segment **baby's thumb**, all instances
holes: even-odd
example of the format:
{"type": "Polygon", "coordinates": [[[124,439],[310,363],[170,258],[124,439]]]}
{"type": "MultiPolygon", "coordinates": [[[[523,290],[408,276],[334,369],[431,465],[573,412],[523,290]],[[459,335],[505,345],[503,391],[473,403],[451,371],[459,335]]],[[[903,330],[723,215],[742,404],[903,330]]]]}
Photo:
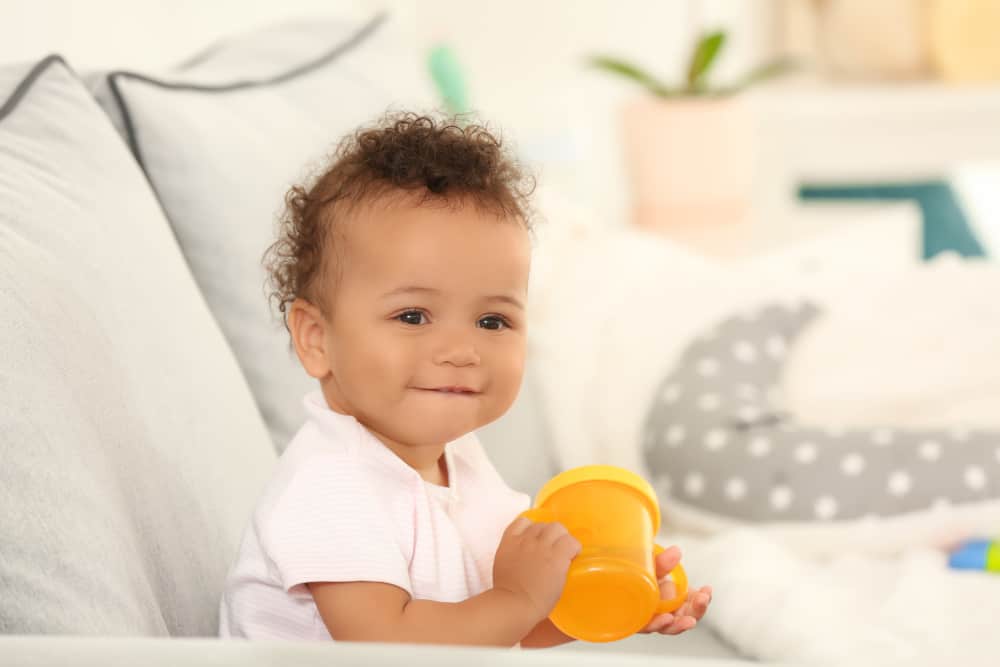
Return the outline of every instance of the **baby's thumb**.
{"type": "Polygon", "coordinates": [[[520,515],[506,528],[503,534],[503,538],[517,536],[524,532],[527,528],[531,526],[533,522],[529,519],[520,515]]]}
{"type": "Polygon", "coordinates": [[[675,546],[671,546],[656,556],[655,562],[656,566],[656,575],[658,579],[663,577],[670,573],[679,563],[681,559],[681,552],[679,548],[675,546]]]}

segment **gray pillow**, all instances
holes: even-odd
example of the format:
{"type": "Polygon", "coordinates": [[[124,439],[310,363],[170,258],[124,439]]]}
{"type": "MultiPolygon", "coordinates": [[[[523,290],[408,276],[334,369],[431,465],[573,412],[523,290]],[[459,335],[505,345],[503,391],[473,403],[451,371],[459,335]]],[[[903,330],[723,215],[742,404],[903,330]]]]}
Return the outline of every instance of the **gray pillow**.
{"type": "Polygon", "coordinates": [[[0,368],[0,632],[119,635],[216,635],[221,586],[256,498],[272,468],[275,456],[265,429],[234,358],[202,298],[143,174],[99,107],[61,59],[53,56],[33,66],[0,67],[0,368]]]}
{"type": "Polygon", "coordinates": [[[263,286],[266,279],[260,258],[274,239],[276,220],[290,185],[303,181],[344,134],[384,113],[390,105],[425,106],[429,96],[422,96],[420,60],[398,35],[387,15],[347,17],[282,24],[224,41],[196,57],[180,69],[163,73],[111,72],[97,89],[98,100],[119,123],[164,209],[197,282],[238,359],[277,448],[281,451],[304,420],[302,397],[317,385],[301,368],[290,348],[287,331],[271,314],[263,286]]]}
{"type": "Polygon", "coordinates": [[[672,500],[720,517],[753,522],[798,522],[843,520],[904,515],[946,505],[958,506],[1000,498],[1000,433],[959,429],[897,428],[890,424],[880,428],[834,428],[800,422],[784,409],[779,383],[790,346],[820,311],[813,305],[803,304],[798,308],[773,305],[728,319],[691,343],[658,389],[643,430],[645,458],[657,487],[672,500]]]}

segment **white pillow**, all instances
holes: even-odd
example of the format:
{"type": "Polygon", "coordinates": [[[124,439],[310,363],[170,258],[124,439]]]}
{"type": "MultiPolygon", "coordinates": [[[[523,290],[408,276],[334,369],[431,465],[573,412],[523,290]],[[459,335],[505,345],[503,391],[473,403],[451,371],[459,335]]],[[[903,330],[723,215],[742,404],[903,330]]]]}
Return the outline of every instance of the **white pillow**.
{"type": "MultiPolygon", "coordinates": [[[[676,362],[681,349],[722,319],[750,311],[765,303],[791,304],[814,295],[830,315],[808,329],[813,338],[791,353],[791,379],[786,385],[793,414],[802,425],[832,425],[831,412],[853,410],[851,419],[834,420],[848,425],[941,426],[962,421],[983,426],[996,424],[998,391],[988,349],[996,341],[999,321],[992,286],[999,279],[991,266],[966,263],[946,269],[944,262],[911,270],[913,262],[893,248],[891,263],[845,267],[851,256],[843,253],[840,266],[828,266],[800,283],[795,262],[779,267],[722,266],[701,260],[682,247],[657,238],[629,231],[561,238],[559,261],[547,267],[539,317],[532,323],[537,345],[543,348],[544,382],[562,467],[598,462],[620,465],[648,474],[640,449],[640,429],[655,394],[654,389],[676,362]],[[916,391],[923,401],[919,410],[893,411],[916,391]],[[934,343],[951,338],[959,347],[931,351],[934,343]],[[803,415],[794,408],[810,398],[814,411],[803,415]],[[865,293],[858,293],[857,280],[864,280],[865,293]]],[[[942,544],[995,523],[1000,503],[986,499],[952,509],[860,521],[772,523],[765,529],[799,550],[826,554],[848,545],[884,553],[912,544],[942,544]]],[[[710,533],[739,523],[671,499],[664,503],[665,520],[676,526],[710,533]]],[[[871,239],[871,229],[850,236],[853,242],[871,239]]],[[[892,497],[872,504],[872,513],[879,514],[892,497]]],[[[843,238],[824,241],[832,253],[843,238]]],[[[999,461],[990,450],[987,467],[999,461]]]]}
{"type": "Polygon", "coordinates": [[[739,283],[728,270],[663,238],[636,230],[588,231],[584,224],[567,229],[568,210],[560,220],[549,208],[549,228],[541,229],[536,261],[539,281],[533,285],[531,323],[528,335],[560,468],[603,462],[641,471],[640,430],[656,385],[691,338],[738,307],[745,299],[739,283]]]}
{"type": "MultiPolygon", "coordinates": [[[[800,239],[766,255],[735,263],[718,263],[685,246],[656,235],[627,229],[595,232],[596,225],[583,219],[587,213],[544,202],[550,221],[540,229],[539,260],[534,268],[535,308],[531,329],[561,465],[566,467],[597,462],[619,465],[645,472],[639,445],[641,429],[655,389],[693,338],[725,318],[770,303],[798,304],[804,298],[835,307],[842,300],[855,298],[858,276],[898,275],[916,264],[919,219],[909,205],[799,210],[800,222],[823,227],[825,232],[800,239]]],[[[823,377],[811,376],[813,384],[823,384],[823,377]]]]}
{"type": "Polygon", "coordinates": [[[273,465],[274,451],[234,358],[203,301],[157,203],[135,162],[99,107],[61,59],[52,56],[32,67],[0,67],[0,342],[0,584],[0,631],[7,633],[214,635],[222,584],[255,499],[273,465]]]}
{"type": "Polygon", "coordinates": [[[303,421],[302,396],[315,387],[290,350],[288,335],[279,321],[272,317],[263,287],[265,276],[260,257],[274,239],[275,224],[288,188],[308,176],[311,166],[318,166],[340,137],[385,112],[391,106],[426,107],[429,97],[420,89],[419,61],[383,15],[359,20],[352,18],[312,21],[279,26],[217,45],[180,71],[161,76],[115,71],[97,95],[113,116],[124,114],[127,137],[161,203],[209,305],[236,354],[277,447],[281,450],[303,421]]]}
{"type": "Polygon", "coordinates": [[[958,427],[1000,430],[1000,358],[996,353],[1000,332],[1000,268],[991,263],[941,255],[932,262],[904,274],[866,283],[864,297],[845,301],[805,332],[789,360],[783,385],[788,397],[788,408],[804,422],[829,424],[958,427]]]}

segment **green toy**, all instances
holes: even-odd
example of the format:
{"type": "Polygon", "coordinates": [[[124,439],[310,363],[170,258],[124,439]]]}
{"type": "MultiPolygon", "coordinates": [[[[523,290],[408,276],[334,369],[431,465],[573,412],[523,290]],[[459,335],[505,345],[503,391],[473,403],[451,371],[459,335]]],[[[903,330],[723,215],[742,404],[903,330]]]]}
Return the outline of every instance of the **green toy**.
{"type": "Polygon", "coordinates": [[[447,45],[442,44],[431,48],[428,59],[428,67],[439,94],[448,113],[456,116],[469,113],[470,109],[465,78],[457,57],[453,49],[447,45]]]}

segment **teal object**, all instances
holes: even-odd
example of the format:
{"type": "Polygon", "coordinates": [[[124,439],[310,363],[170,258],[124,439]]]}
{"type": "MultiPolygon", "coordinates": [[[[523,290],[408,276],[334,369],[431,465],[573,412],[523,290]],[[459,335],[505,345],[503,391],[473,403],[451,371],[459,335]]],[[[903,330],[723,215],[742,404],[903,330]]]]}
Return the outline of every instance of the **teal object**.
{"type": "Polygon", "coordinates": [[[799,188],[799,198],[803,200],[911,200],[920,206],[922,214],[923,259],[930,259],[941,252],[952,251],[964,257],[982,257],[987,254],[970,227],[968,220],[953,191],[946,181],[926,181],[893,183],[828,185],[806,184],[799,188]]]}
{"type": "Polygon", "coordinates": [[[446,45],[438,45],[431,49],[428,59],[428,65],[430,73],[445,107],[450,114],[459,115],[468,113],[470,109],[468,99],[468,93],[464,75],[461,66],[453,49],[446,45]]]}
{"type": "Polygon", "coordinates": [[[976,570],[1000,573],[1000,543],[987,540],[970,540],[963,543],[949,555],[949,566],[954,569],[976,570]]]}

